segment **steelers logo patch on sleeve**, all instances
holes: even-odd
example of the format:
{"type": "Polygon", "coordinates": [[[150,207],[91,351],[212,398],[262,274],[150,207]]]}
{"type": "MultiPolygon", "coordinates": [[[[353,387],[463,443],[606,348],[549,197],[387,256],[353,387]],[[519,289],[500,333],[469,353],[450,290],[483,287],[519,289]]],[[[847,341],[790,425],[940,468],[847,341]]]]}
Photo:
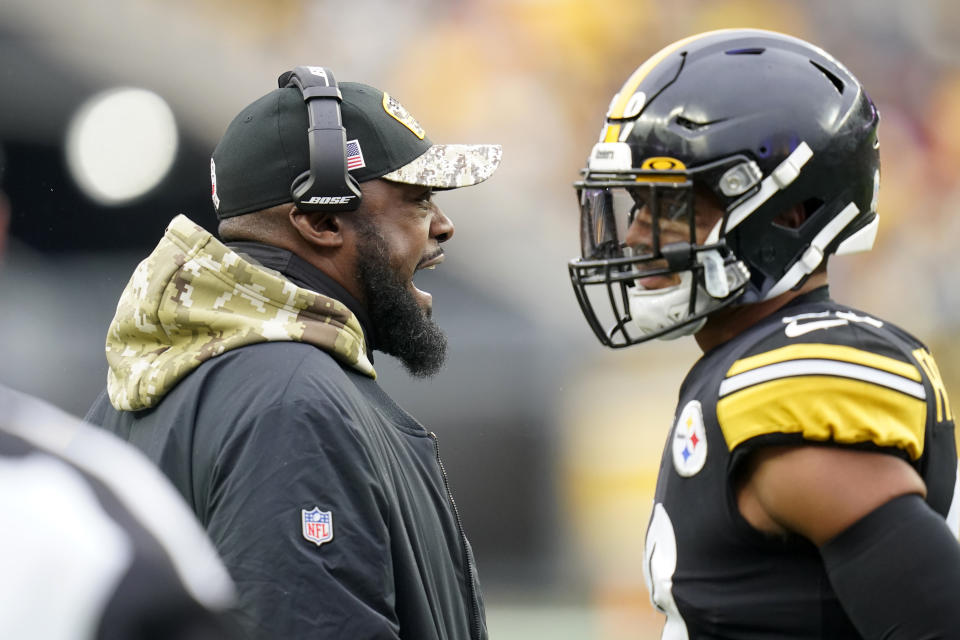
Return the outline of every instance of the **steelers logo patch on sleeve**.
{"type": "Polygon", "coordinates": [[[674,466],[679,476],[690,477],[701,471],[705,463],[707,454],[707,439],[702,414],[702,410],[699,401],[693,400],[686,404],[680,414],[675,425],[672,438],[672,449],[674,466]]]}

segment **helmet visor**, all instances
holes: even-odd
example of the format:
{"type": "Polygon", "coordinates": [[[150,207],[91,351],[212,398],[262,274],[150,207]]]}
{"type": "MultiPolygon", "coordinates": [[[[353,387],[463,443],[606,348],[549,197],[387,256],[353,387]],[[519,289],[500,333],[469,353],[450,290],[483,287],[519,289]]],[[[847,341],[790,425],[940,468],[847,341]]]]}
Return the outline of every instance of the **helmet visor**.
{"type": "Polygon", "coordinates": [[[662,257],[661,245],[679,242],[694,244],[696,240],[691,190],[685,186],[659,185],[592,187],[586,186],[580,190],[581,225],[580,232],[582,258],[587,261],[620,258],[635,258],[658,259],[662,257]]]}
{"type": "Polygon", "coordinates": [[[582,255],[587,260],[621,257],[628,228],[637,210],[636,202],[626,189],[586,188],[580,192],[581,224],[580,234],[582,255]]]}

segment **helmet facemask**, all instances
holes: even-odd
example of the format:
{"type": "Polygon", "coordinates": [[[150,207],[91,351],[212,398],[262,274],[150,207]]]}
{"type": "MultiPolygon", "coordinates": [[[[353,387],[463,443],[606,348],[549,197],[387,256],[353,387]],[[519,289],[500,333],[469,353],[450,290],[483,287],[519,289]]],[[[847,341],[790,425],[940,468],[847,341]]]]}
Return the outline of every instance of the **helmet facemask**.
{"type": "Polygon", "coordinates": [[[682,171],[633,171],[623,175],[597,175],[587,171],[586,180],[576,184],[581,210],[581,258],[571,261],[569,269],[577,298],[589,324],[602,343],[615,349],[657,338],[670,339],[692,334],[701,328],[709,314],[735,301],[749,281],[749,271],[732,255],[723,238],[705,244],[703,211],[698,221],[694,184],[690,173],[682,171]],[[701,237],[698,241],[698,222],[701,237]]]}

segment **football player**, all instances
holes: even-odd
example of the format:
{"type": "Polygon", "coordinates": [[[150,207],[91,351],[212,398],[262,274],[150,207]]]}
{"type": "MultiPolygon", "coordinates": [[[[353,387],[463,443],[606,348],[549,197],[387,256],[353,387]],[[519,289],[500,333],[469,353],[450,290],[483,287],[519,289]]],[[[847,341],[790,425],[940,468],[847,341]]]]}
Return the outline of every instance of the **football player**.
{"type": "Polygon", "coordinates": [[[589,325],[603,344],[615,348],[693,334],[704,353],[682,383],[673,426],[664,451],[645,545],[647,582],[653,604],[667,616],[662,638],[938,638],[960,633],[960,551],[958,528],[957,462],[952,411],[933,357],[921,342],[889,322],[831,300],[827,286],[827,257],[870,250],[878,228],[878,111],[856,78],[830,54],[802,40],[774,32],[738,29],[702,33],[669,45],[639,67],[612,100],[601,135],[576,186],[580,200],[582,256],[568,265],[574,290],[589,325]]]}

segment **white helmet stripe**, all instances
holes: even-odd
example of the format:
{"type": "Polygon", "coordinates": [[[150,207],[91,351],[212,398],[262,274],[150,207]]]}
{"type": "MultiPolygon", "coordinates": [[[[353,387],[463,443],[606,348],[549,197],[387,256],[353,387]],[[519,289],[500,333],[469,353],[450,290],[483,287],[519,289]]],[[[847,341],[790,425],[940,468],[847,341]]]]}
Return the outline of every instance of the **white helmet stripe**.
{"type": "Polygon", "coordinates": [[[837,248],[836,255],[845,255],[871,250],[875,241],[879,225],[879,214],[876,214],[872,221],[844,240],[837,248]]]}
{"type": "Polygon", "coordinates": [[[770,299],[785,292],[797,284],[805,276],[817,268],[824,258],[824,250],[859,213],[859,208],[851,201],[839,214],[820,230],[804,253],[791,267],[787,272],[770,290],[763,299],[770,299]]]}
{"type": "MultiPolygon", "coordinates": [[[[725,233],[728,233],[742,222],[776,193],[790,184],[798,177],[802,168],[814,154],[806,142],[801,142],[797,147],[768,177],[761,181],[759,191],[729,212],[725,233]]],[[[718,242],[721,227],[717,225],[711,232],[707,239],[707,244],[718,242]]]]}

